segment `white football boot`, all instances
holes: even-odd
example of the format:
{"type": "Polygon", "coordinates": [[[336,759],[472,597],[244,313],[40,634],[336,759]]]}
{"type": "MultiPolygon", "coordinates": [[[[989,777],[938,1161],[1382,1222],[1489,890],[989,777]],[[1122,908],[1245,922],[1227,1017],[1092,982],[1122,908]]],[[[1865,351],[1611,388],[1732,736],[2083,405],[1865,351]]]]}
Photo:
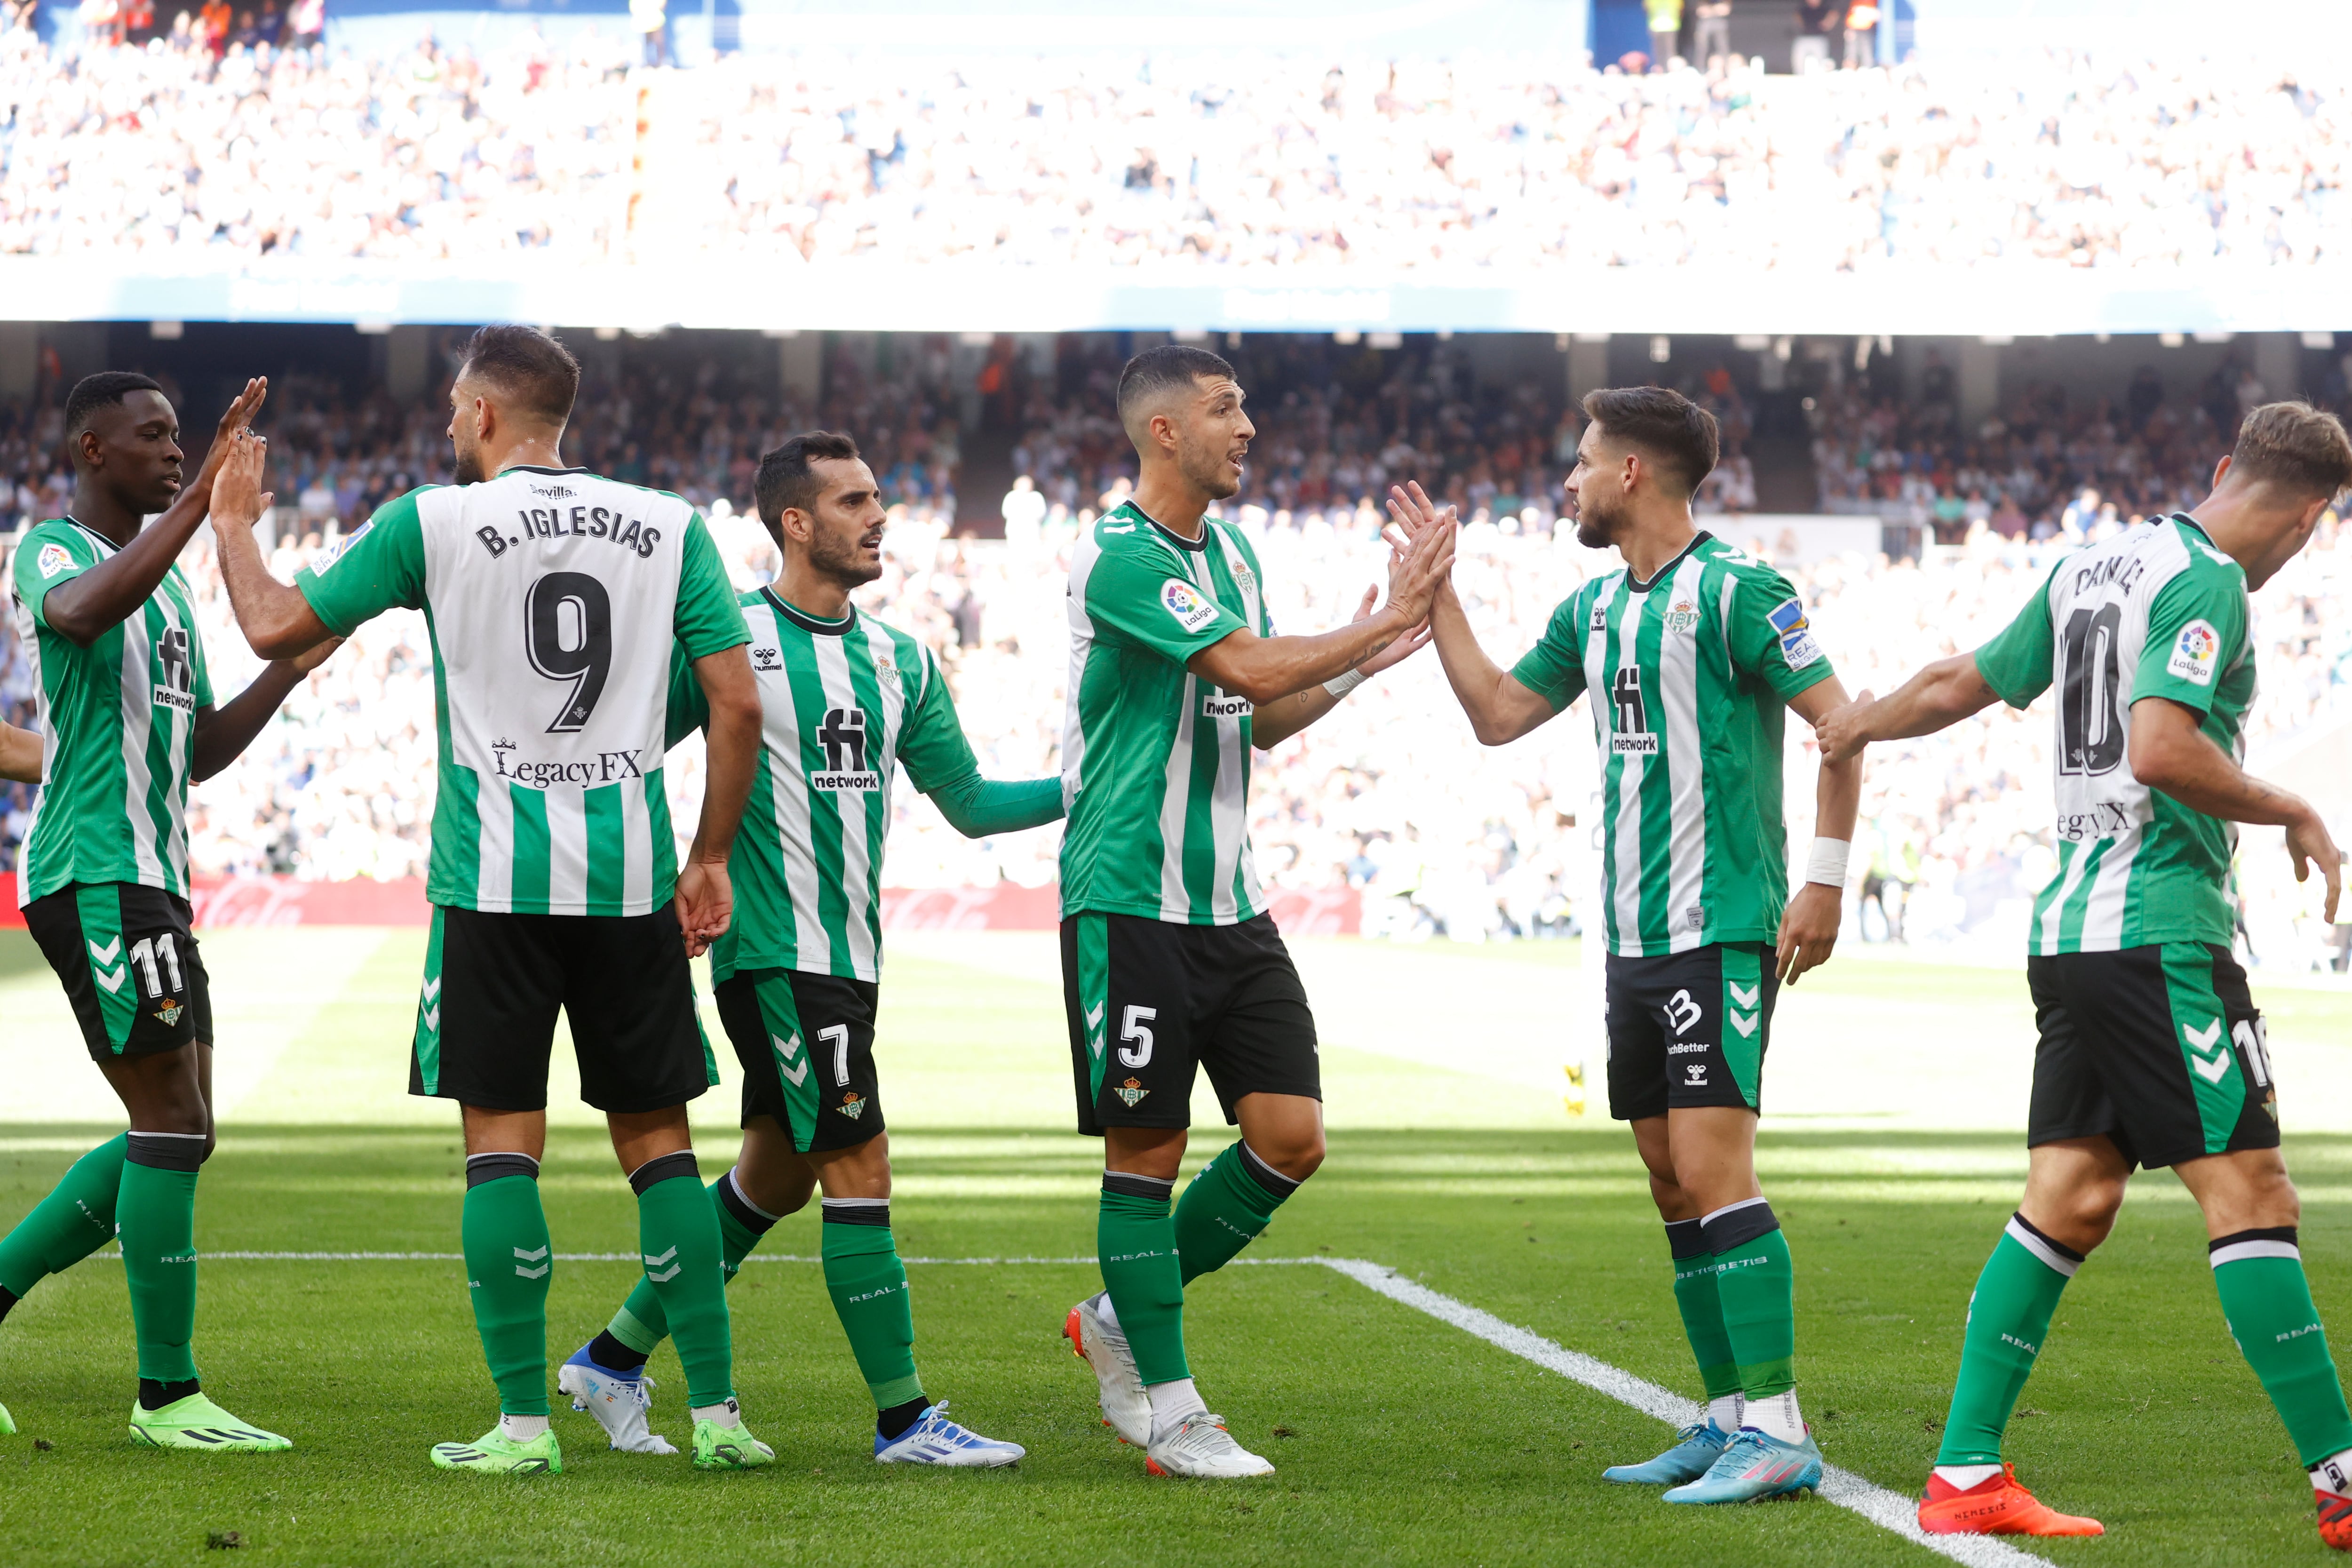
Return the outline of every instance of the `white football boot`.
{"type": "Polygon", "coordinates": [[[1097,1313],[1107,1293],[1098,1293],[1072,1308],[1064,1329],[1076,1354],[1091,1365],[1098,1380],[1100,1406],[1106,1424],[1111,1426],[1122,1441],[1137,1447],[1148,1447],[1151,1434],[1151,1407],[1125,1335],[1102,1321],[1097,1313]]]}
{"type": "Polygon", "coordinates": [[[1168,1429],[1154,1431],[1148,1450],[1147,1470],[1152,1475],[1222,1479],[1271,1475],[1276,1468],[1265,1459],[1243,1448],[1230,1435],[1221,1415],[1198,1411],[1177,1418],[1168,1429]]]}
{"type": "Polygon", "coordinates": [[[648,1412],[653,1381],[641,1373],[634,1378],[623,1377],[589,1361],[585,1346],[559,1369],[559,1391],[572,1396],[573,1410],[590,1412],[606,1432],[611,1448],[623,1452],[661,1455],[675,1454],[678,1449],[666,1438],[649,1430],[648,1412]]]}

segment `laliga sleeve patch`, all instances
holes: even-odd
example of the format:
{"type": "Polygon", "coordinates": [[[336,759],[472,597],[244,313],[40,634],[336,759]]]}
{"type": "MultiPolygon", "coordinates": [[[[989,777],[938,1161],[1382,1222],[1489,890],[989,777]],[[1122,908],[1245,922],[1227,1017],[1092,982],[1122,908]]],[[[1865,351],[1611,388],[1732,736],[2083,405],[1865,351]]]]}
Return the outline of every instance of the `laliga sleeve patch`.
{"type": "Polygon", "coordinates": [[[1221,611],[1215,602],[1192,584],[1181,579],[1171,578],[1164,581],[1160,593],[1160,603],[1186,633],[1196,633],[1218,619],[1221,611]]]}
{"type": "Polygon", "coordinates": [[[2220,641],[2217,632],[2210,622],[2200,618],[2190,621],[2182,627],[2174,643],[2167,666],[2168,675],[2203,687],[2211,685],[2218,663],[2220,641]]]}
{"type": "Polygon", "coordinates": [[[310,565],[314,577],[321,576],[344,557],[373,526],[373,520],[370,519],[346,536],[322,549],[310,565]]]}
{"type": "Polygon", "coordinates": [[[61,544],[53,541],[44,544],[37,558],[37,565],[44,581],[73,568],[74,563],[70,554],[61,544]]]}
{"type": "Polygon", "coordinates": [[[1768,621],[1778,635],[1785,661],[1792,670],[1804,668],[1822,657],[1821,650],[1810,633],[1809,620],[1800,601],[1790,596],[1768,613],[1768,621]]]}

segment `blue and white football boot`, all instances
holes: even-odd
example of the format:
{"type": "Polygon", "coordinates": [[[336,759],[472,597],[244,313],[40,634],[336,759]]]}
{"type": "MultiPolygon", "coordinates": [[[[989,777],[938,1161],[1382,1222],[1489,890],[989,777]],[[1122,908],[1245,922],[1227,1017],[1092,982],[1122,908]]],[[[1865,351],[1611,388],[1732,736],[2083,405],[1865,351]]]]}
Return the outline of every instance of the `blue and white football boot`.
{"type": "Polygon", "coordinates": [[[1708,1417],[1681,1428],[1675,1444],[1667,1450],[1642,1464],[1610,1467],[1602,1472],[1602,1479],[1612,1482],[1673,1486],[1693,1481],[1706,1475],[1732,1439],[1708,1417]]]}
{"type": "Polygon", "coordinates": [[[1675,1503],[1707,1504],[1758,1501],[1797,1496],[1809,1489],[1818,1490],[1823,1476],[1823,1458],[1809,1428],[1801,1443],[1787,1443],[1755,1428],[1742,1426],[1703,1478],[1662,1493],[1663,1500],[1675,1503]]]}
{"type": "Polygon", "coordinates": [[[948,1402],[943,1400],[926,1407],[915,1423],[894,1439],[876,1434],[875,1458],[879,1463],[911,1464],[960,1468],[1000,1468],[1013,1465],[1026,1456],[1023,1446],[989,1438],[959,1426],[947,1415],[948,1402]]]}
{"type": "Polygon", "coordinates": [[[572,1397],[573,1410],[590,1412],[607,1434],[611,1448],[623,1452],[664,1455],[678,1452],[674,1445],[649,1428],[648,1412],[653,1382],[640,1368],[633,1373],[601,1367],[589,1358],[589,1345],[584,1345],[559,1368],[558,1387],[572,1397]]]}

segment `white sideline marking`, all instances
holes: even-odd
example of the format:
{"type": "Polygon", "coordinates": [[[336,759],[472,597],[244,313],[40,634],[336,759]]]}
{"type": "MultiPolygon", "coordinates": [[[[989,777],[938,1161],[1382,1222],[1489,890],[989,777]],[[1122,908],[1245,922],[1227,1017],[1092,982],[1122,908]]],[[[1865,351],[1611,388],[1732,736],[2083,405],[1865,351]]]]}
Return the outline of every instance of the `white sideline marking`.
{"type": "MultiPolygon", "coordinates": [[[[1245,1266],[1324,1266],[1374,1291],[1675,1427],[1697,1419],[1699,1405],[1590,1355],[1572,1350],[1404,1277],[1391,1268],[1363,1259],[1332,1257],[1271,1257],[1232,1260],[1245,1266]]],[[[1917,1527],[1915,1500],[1880,1487],[1860,1476],[1825,1463],[1820,1496],[1917,1545],[1969,1568],[2049,1568],[2048,1560],[1985,1536],[1930,1536],[1917,1527]]],[[[202,1253],[205,1259],[289,1261],[463,1261],[463,1253],[413,1251],[285,1251],[225,1250],[202,1253]]],[[[900,1261],[911,1265],[1096,1265],[1096,1256],[908,1257],[900,1261]]],[[[554,1253],[557,1261],[642,1263],[638,1252],[554,1253]]],[[[745,1263],[818,1263],[818,1256],[754,1252],[745,1263]]],[[[119,1250],[95,1256],[120,1260],[119,1250]]]]}
{"type": "MultiPolygon", "coordinates": [[[[1567,1349],[1531,1331],[1414,1282],[1384,1266],[1360,1259],[1320,1257],[1313,1259],[1381,1294],[1677,1427],[1698,1418],[1698,1405],[1593,1357],[1567,1349]]],[[[1878,1486],[1855,1474],[1825,1464],[1819,1495],[1924,1548],[1972,1568],[2009,1568],[2048,1562],[1988,1536],[1928,1536],[1916,1524],[1915,1500],[1878,1486]]]]}

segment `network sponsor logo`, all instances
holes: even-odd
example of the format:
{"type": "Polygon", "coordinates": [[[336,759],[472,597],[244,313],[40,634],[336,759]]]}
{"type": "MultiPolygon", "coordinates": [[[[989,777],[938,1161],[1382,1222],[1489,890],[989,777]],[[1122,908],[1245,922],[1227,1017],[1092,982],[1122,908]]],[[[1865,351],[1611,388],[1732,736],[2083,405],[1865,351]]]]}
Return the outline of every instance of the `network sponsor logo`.
{"type": "Polygon", "coordinates": [[[1224,695],[1213,692],[1203,697],[1202,712],[1204,717],[1217,719],[1247,717],[1254,713],[1254,704],[1244,697],[1224,695]]]}

